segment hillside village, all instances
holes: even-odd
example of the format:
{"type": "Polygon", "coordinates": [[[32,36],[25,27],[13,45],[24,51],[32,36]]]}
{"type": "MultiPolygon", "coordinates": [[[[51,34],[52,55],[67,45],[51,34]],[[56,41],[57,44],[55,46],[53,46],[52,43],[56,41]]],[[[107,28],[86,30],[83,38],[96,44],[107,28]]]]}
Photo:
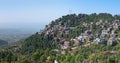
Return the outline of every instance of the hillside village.
{"type": "MultiPolygon", "coordinates": [[[[79,48],[77,47],[87,47],[93,44],[100,45],[113,46],[113,47],[117,45],[118,41],[119,40],[120,40],[119,36],[120,32],[119,34],[120,28],[120,20],[106,21],[100,20],[94,23],[92,22],[89,23],[83,22],[83,24],[79,26],[83,26],[85,29],[81,34],[80,32],[79,36],[73,37],[69,39],[62,38],[64,37],[64,35],[70,34],[70,31],[75,29],[77,27],[66,27],[68,26],[64,24],[63,26],[63,23],[59,22],[60,23],[56,25],[55,24],[52,28],[50,24],[44,29],[43,34],[44,32],[46,36],[48,35],[52,35],[55,42],[60,42],[59,45],[60,45],[60,49],[55,49],[56,52],[60,52],[61,50],[61,54],[65,55],[68,53],[66,53],[67,51],[65,50],[69,50],[71,51],[77,49],[79,48]],[[95,31],[92,30],[95,29],[95,31]]],[[[117,51],[110,51],[105,53],[107,56],[107,53],[112,54],[117,54],[117,51]]],[[[54,63],[58,63],[56,59],[54,62],[54,63]]]]}
{"type": "Polygon", "coordinates": [[[102,13],[98,14],[95,13],[91,14],[72,14],[64,16],[63,16],[59,18],[47,25],[46,25],[44,29],[38,32],[37,32],[26,39],[25,40],[21,40],[18,44],[14,44],[8,47],[1,49],[0,54],[0,60],[3,60],[2,63],[8,62],[7,59],[10,62],[27,63],[120,63],[120,16],[118,15],[113,15],[106,13],[102,13]],[[11,56],[8,55],[10,54],[11,56]],[[3,56],[4,55],[6,56],[3,56]],[[11,58],[13,59],[10,59],[11,58]]]}
{"type": "Polygon", "coordinates": [[[93,41],[93,43],[98,45],[101,44],[109,45],[114,46],[117,44],[117,40],[119,40],[120,38],[118,36],[120,29],[120,22],[119,20],[115,20],[111,22],[107,21],[104,21],[104,22],[101,20],[95,23],[91,22],[92,23],[87,23],[83,22],[85,23],[80,26],[83,26],[87,29],[82,33],[79,34],[81,35],[74,37],[76,38],[72,38],[69,40],[63,39],[63,35],[68,34],[69,34],[69,31],[74,29],[76,27],[70,27],[62,26],[60,22],[59,23],[58,25],[53,25],[55,26],[51,28],[50,25],[47,26],[43,32],[46,34],[44,35],[52,35],[54,36],[54,40],[56,41],[63,42],[59,45],[61,45],[61,49],[67,49],[71,47],[72,46],[79,46],[84,44],[84,46],[86,42],[86,44],[88,43],[92,43],[93,41]],[[92,31],[93,28],[96,28],[100,31],[93,33],[92,31]],[[58,31],[57,33],[59,34],[55,35],[55,33],[56,29],[58,31]],[[74,42],[73,43],[73,44],[70,43],[74,42]]]}
{"type": "MultiPolygon", "coordinates": [[[[43,38],[40,38],[47,41],[52,44],[48,45],[51,49],[52,47],[52,51],[56,52],[55,55],[57,56],[61,55],[60,57],[64,56],[63,57],[66,58],[64,57],[69,57],[69,53],[72,57],[79,52],[80,52],[81,56],[79,57],[83,56],[85,58],[84,59],[80,61],[84,63],[90,62],[88,61],[89,57],[91,54],[95,55],[95,53],[99,53],[99,55],[101,54],[105,56],[106,57],[117,55],[119,51],[113,48],[119,44],[120,36],[120,17],[117,15],[113,16],[110,14],[105,13],[101,13],[99,14],[89,14],[91,15],[83,14],[77,14],[79,15],[74,14],[63,16],[60,18],[56,19],[56,20],[51,22],[50,24],[46,25],[45,29],[44,29],[37,33],[41,36],[43,36],[43,38]],[[109,50],[105,51],[100,48],[102,51],[93,51],[95,50],[96,50],[96,47],[97,47],[101,46],[99,47],[104,47],[106,48],[110,46],[111,47],[113,47],[109,50]],[[86,56],[84,56],[85,53],[87,56],[87,59],[85,59],[86,56]],[[90,50],[85,49],[88,48],[91,47],[90,49],[90,50]],[[94,49],[94,47],[95,45],[99,45],[95,47],[94,49]],[[92,52],[91,48],[93,48],[93,50],[92,52]],[[82,52],[83,53],[82,51],[84,51],[84,53],[83,55],[82,52]],[[89,54],[88,53],[88,51],[90,51],[89,54]]],[[[56,63],[60,63],[62,61],[62,58],[61,59],[61,60],[56,58],[53,62],[56,63]]],[[[48,54],[46,62],[50,60],[52,56],[49,56],[48,54]]],[[[69,59],[73,59],[71,58],[69,58],[69,59]]],[[[105,59],[101,60],[102,61],[105,59]]],[[[44,44],[44,41],[43,42],[44,44]]]]}

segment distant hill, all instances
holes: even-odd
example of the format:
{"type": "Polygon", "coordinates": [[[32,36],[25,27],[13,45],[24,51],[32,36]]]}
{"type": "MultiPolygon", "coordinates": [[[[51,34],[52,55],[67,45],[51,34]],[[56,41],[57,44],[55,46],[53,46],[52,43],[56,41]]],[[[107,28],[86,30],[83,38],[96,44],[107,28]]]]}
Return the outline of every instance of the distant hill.
{"type": "Polygon", "coordinates": [[[0,40],[0,46],[3,45],[9,44],[8,43],[8,42],[3,40],[0,40]]]}

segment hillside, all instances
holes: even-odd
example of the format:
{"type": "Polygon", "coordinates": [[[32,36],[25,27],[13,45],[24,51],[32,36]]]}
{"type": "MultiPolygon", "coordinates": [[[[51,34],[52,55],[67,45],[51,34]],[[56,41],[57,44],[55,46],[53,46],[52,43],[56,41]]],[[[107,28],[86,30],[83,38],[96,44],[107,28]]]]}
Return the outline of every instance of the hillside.
{"type": "Polygon", "coordinates": [[[120,20],[120,16],[118,15],[113,15],[106,13],[102,13],[98,14],[94,13],[92,14],[77,14],[79,15],[73,14],[63,16],[59,18],[47,25],[46,25],[45,29],[42,30],[32,35],[26,39],[25,40],[21,40],[18,44],[10,46],[9,48],[5,48],[5,51],[0,51],[1,55],[4,54],[7,56],[3,57],[1,56],[2,63],[9,62],[9,63],[13,62],[20,63],[119,63],[120,61],[120,20]],[[12,55],[11,56],[7,55],[7,53],[12,55]],[[7,59],[7,60],[4,59],[8,58],[7,59]],[[3,53],[4,52],[6,53],[3,53]]]}

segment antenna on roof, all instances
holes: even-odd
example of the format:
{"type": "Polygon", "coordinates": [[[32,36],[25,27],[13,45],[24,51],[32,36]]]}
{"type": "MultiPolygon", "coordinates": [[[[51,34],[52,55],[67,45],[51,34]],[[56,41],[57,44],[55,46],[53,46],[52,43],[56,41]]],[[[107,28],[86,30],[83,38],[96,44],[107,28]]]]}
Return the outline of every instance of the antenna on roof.
{"type": "Polygon", "coordinates": [[[69,10],[69,14],[72,14],[72,10],[69,10]]]}

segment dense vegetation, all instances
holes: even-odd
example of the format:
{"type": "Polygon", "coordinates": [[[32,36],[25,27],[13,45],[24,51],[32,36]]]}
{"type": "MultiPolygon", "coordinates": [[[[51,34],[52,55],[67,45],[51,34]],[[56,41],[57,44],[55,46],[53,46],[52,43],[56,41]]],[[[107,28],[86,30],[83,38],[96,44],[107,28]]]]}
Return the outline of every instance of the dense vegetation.
{"type": "MultiPolygon", "coordinates": [[[[120,44],[118,39],[117,44],[118,45],[112,46],[111,46],[103,44],[98,45],[94,44],[91,43],[91,45],[86,47],[82,47],[84,46],[82,45],[77,46],[77,48],[73,50],[69,49],[63,50],[61,48],[61,44],[63,44],[63,41],[67,40],[71,40],[71,38],[73,38],[77,37],[87,29],[91,29],[91,33],[95,34],[95,33],[99,32],[102,28],[99,26],[94,25],[101,20],[104,22],[111,22],[115,20],[120,20],[120,16],[118,15],[114,15],[114,16],[110,14],[106,13],[102,13],[98,14],[94,13],[89,15],[87,14],[77,14],[79,15],[73,14],[67,15],[57,19],[56,20],[51,22],[50,24],[46,25],[45,29],[31,36],[24,40],[21,40],[19,44],[12,45],[9,47],[5,48],[0,51],[0,62],[3,63],[53,63],[57,61],[59,63],[80,63],[84,62],[93,63],[119,63],[120,61],[120,44]],[[89,23],[88,27],[84,27],[83,24],[85,23],[89,23]],[[92,24],[92,28],[89,26],[91,26],[90,23],[94,23],[92,24]],[[60,54],[63,52],[65,52],[65,54],[60,54]],[[67,28],[67,30],[65,29],[64,31],[64,28],[67,28]],[[61,28],[57,28],[57,26],[59,27],[61,28]],[[109,52],[113,51],[112,52],[112,53],[109,52]]],[[[73,46],[73,44],[71,41],[70,43],[70,48],[74,47],[73,46]]],[[[120,34],[118,29],[117,32],[117,36],[120,37],[120,34]]],[[[106,28],[110,26],[105,25],[106,28]]]]}

